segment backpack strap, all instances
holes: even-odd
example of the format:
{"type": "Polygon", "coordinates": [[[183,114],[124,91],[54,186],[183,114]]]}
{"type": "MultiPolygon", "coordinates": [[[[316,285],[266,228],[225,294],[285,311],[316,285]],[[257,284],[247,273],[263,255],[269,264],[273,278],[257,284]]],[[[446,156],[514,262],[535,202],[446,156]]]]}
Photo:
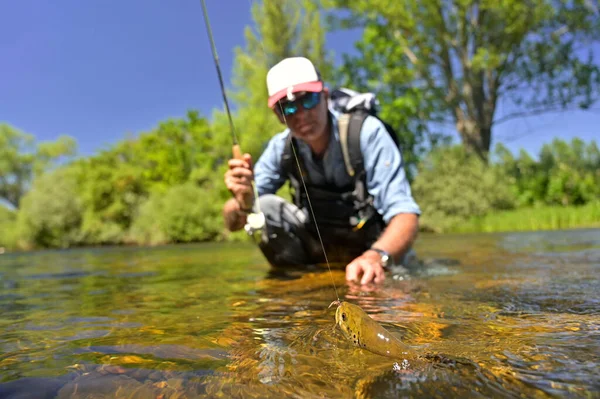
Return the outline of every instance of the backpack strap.
{"type": "Polygon", "coordinates": [[[340,137],[341,147],[346,170],[349,176],[354,177],[355,173],[352,162],[351,162],[350,158],[348,140],[349,126],[351,115],[346,113],[339,116],[338,121],[338,129],[340,137]]]}
{"type": "Polygon", "coordinates": [[[369,114],[365,112],[354,112],[350,114],[350,119],[348,125],[348,136],[347,140],[348,144],[347,150],[350,163],[354,172],[353,177],[362,178],[364,170],[364,163],[360,143],[360,136],[363,124],[369,114]]]}
{"type": "Polygon", "coordinates": [[[364,121],[370,115],[366,112],[357,111],[350,113],[345,113],[340,116],[338,120],[338,127],[343,157],[348,175],[352,177],[360,177],[364,170],[364,163],[360,146],[360,135],[364,121]]]}
{"type": "Polygon", "coordinates": [[[358,110],[341,114],[338,120],[338,128],[343,157],[347,173],[354,180],[354,195],[356,199],[356,206],[362,208],[367,200],[368,192],[366,186],[366,181],[363,158],[360,143],[360,136],[363,124],[370,113],[358,110]]]}

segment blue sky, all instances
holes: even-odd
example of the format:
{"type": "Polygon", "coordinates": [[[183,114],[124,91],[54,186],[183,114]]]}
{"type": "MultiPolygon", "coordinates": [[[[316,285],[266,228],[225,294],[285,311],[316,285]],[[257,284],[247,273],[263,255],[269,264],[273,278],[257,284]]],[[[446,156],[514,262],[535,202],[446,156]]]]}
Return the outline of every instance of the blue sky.
{"type": "MultiPolygon", "coordinates": [[[[77,139],[80,154],[91,154],[131,134],[149,130],[166,118],[183,116],[188,109],[198,109],[209,118],[214,108],[222,107],[222,99],[203,20],[200,0],[63,0],[56,2],[41,0],[20,0],[0,2],[0,13],[3,17],[0,26],[0,120],[32,134],[39,140],[52,140],[65,133],[77,139]]],[[[592,112],[569,112],[515,120],[496,129],[495,137],[513,149],[524,148],[534,155],[542,145],[556,136],[567,138],[578,136],[586,140],[599,137],[600,105],[592,112]]],[[[244,45],[243,30],[250,21],[250,0],[206,0],[225,81],[230,79],[234,46],[244,45]]],[[[338,33],[328,37],[328,46],[337,53],[351,51],[352,43],[338,33]]]]}

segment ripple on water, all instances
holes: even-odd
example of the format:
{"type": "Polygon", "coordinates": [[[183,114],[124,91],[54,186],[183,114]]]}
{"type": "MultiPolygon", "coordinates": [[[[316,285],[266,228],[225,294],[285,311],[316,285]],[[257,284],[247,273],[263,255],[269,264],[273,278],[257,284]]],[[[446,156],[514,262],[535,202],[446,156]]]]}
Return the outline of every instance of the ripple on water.
{"type": "Polygon", "coordinates": [[[399,397],[592,397],[600,392],[597,368],[600,364],[599,271],[600,253],[591,234],[566,232],[556,235],[535,234],[435,237],[421,249],[421,254],[456,259],[427,269],[403,271],[380,287],[358,287],[346,284],[343,272],[313,272],[282,280],[269,276],[254,247],[187,246],[162,249],[94,249],[18,257],[16,263],[0,263],[0,311],[0,397],[24,395],[58,398],[113,397],[279,398],[286,397],[394,398],[399,397]],[[406,370],[393,369],[397,359],[389,359],[353,347],[334,327],[332,277],[341,299],[356,303],[400,339],[419,350],[426,360],[406,370]]]}

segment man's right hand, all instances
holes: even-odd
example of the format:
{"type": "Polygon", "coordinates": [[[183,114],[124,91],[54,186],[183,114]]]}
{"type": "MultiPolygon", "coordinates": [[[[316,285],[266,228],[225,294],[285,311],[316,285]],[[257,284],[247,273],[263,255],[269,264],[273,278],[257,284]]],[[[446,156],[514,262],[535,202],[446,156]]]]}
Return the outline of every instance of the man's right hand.
{"type": "Polygon", "coordinates": [[[231,192],[241,209],[249,210],[253,204],[253,195],[252,182],[254,178],[252,168],[252,160],[250,154],[244,154],[242,159],[230,159],[228,163],[229,167],[228,171],[225,174],[224,180],[227,188],[231,192]]]}

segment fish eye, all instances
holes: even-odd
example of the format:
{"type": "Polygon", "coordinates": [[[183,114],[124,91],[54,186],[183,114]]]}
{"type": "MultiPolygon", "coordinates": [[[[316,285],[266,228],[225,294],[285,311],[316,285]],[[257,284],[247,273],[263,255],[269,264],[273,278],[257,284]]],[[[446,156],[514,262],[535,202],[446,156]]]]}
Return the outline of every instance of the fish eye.
{"type": "Polygon", "coordinates": [[[342,320],[345,321],[346,321],[346,314],[344,313],[342,313],[342,320]]]}

